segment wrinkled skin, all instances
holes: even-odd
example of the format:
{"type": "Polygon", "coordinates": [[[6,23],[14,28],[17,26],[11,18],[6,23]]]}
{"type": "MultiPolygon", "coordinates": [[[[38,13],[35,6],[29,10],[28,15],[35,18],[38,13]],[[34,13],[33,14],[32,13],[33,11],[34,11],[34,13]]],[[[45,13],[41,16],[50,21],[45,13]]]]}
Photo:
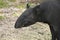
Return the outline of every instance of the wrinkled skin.
{"type": "Polygon", "coordinates": [[[57,2],[59,1],[47,1],[49,2],[45,2],[39,5],[37,5],[37,6],[33,8],[29,8],[23,12],[23,13],[17,20],[15,24],[15,28],[28,27],[28,26],[33,24],[37,22],[43,22],[49,24],[52,36],[52,40],[57,40],[55,39],[60,40],[60,3],[57,2]]]}

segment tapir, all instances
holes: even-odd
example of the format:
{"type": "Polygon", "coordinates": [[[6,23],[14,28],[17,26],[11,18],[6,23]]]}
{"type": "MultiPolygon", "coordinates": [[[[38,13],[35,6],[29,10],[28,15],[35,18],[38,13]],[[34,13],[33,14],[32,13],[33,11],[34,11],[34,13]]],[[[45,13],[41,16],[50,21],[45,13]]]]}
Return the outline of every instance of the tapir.
{"type": "Polygon", "coordinates": [[[47,1],[40,4],[32,8],[31,7],[25,10],[22,14],[17,20],[15,24],[15,28],[18,28],[27,27],[31,25],[37,23],[35,22],[40,22],[47,23],[48,24],[51,31],[52,36],[52,40],[60,40],[60,5],[59,1],[55,0],[57,1],[47,1]]]}

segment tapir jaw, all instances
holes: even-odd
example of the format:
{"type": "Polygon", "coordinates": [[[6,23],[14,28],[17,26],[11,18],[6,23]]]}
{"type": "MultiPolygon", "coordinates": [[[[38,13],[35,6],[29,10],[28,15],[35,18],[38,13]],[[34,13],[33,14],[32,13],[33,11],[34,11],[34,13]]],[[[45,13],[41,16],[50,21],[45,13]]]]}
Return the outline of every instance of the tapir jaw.
{"type": "Polygon", "coordinates": [[[27,27],[29,25],[19,22],[21,23],[18,23],[16,22],[14,27],[17,29],[18,28],[27,27]]]}
{"type": "Polygon", "coordinates": [[[24,27],[27,27],[31,25],[24,25],[20,26],[22,25],[16,26],[15,24],[15,27],[16,29],[24,27]]]}
{"type": "Polygon", "coordinates": [[[22,28],[22,26],[18,25],[13,26],[17,29],[18,28],[22,28]]]}
{"type": "Polygon", "coordinates": [[[18,29],[16,28],[22,28],[23,24],[21,22],[17,21],[16,22],[14,26],[14,28],[18,29]]]}
{"type": "Polygon", "coordinates": [[[28,26],[35,24],[35,22],[26,22],[22,23],[16,23],[15,26],[16,30],[18,28],[26,27],[30,27],[28,26]]]}

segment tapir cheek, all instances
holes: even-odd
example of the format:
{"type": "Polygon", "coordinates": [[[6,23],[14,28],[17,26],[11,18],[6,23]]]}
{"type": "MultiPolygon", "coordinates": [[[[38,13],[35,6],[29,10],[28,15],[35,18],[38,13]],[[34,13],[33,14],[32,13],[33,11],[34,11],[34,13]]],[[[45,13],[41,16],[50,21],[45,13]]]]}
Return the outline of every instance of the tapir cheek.
{"type": "Polygon", "coordinates": [[[28,24],[27,20],[24,24],[28,24]]]}
{"type": "Polygon", "coordinates": [[[32,18],[34,18],[33,15],[32,18]]]}

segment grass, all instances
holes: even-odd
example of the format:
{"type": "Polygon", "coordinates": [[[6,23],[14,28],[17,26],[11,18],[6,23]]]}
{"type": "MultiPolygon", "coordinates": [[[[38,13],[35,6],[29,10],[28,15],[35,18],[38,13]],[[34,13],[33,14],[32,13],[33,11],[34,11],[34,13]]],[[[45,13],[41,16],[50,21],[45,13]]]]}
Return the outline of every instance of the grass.
{"type": "MultiPolygon", "coordinates": [[[[8,5],[9,5],[6,1],[2,0],[0,0],[0,8],[9,7],[8,5]]],[[[14,5],[18,8],[26,8],[26,3],[20,3],[19,5],[14,5]]],[[[16,2],[16,0],[7,0],[10,2],[16,2]]],[[[34,6],[36,4],[30,3],[29,4],[30,6],[34,6]]]]}
{"type": "Polygon", "coordinates": [[[0,0],[0,8],[7,7],[8,6],[7,2],[4,2],[4,0],[0,0]]]}
{"type": "Polygon", "coordinates": [[[0,16],[0,20],[2,20],[6,18],[4,16],[0,16]]]}
{"type": "MultiPolygon", "coordinates": [[[[26,3],[22,3],[17,6],[15,7],[20,8],[26,8],[26,3]]],[[[30,7],[33,7],[37,4],[30,3],[29,2],[30,7]]]]}
{"type": "Polygon", "coordinates": [[[19,14],[15,13],[13,14],[11,15],[16,17],[17,16],[19,16],[19,14]]]}
{"type": "MultiPolygon", "coordinates": [[[[9,5],[6,1],[2,0],[0,0],[0,8],[10,7],[7,5],[9,5]]],[[[18,8],[26,8],[26,3],[21,3],[18,5],[15,6],[18,8]]],[[[7,0],[11,2],[16,2],[16,0],[7,0]]],[[[33,3],[29,3],[30,6],[34,6],[34,4],[33,3]]]]}
{"type": "Polygon", "coordinates": [[[26,6],[26,4],[22,3],[16,6],[18,8],[25,8],[26,6]]]}

